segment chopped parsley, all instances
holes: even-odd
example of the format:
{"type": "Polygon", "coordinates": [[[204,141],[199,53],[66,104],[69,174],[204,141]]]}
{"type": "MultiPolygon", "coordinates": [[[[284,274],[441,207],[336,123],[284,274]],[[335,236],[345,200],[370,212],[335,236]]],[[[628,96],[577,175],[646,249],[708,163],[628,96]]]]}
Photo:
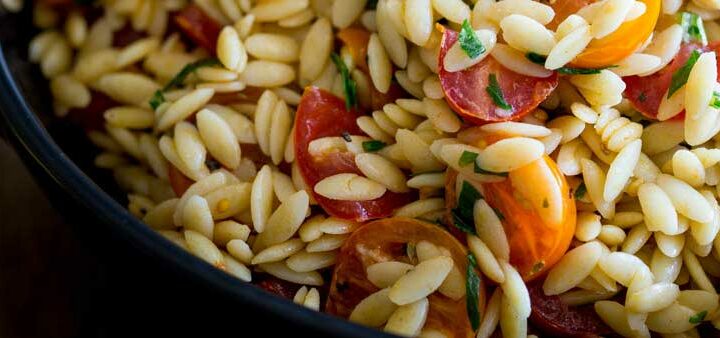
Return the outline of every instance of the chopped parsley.
{"type": "Polygon", "coordinates": [[[587,189],[584,182],[577,187],[574,193],[574,198],[577,199],[582,199],[586,193],[587,191],[587,189]]]}
{"type": "Polygon", "coordinates": [[[477,295],[479,294],[480,279],[476,271],[475,272],[476,260],[472,254],[468,254],[468,259],[469,263],[467,267],[466,276],[466,307],[469,320],[474,331],[477,331],[480,325],[480,312],[477,295]]]}
{"type": "MultiPolygon", "coordinates": [[[[614,66],[610,66],[598,68],[583,68],[565,67],[561,67],[556,70],[558,73],[566,75],[582,75],[599,74],[603,70],[610,68],[617,67],[613,65],[614,66]]],[[[530,61],[536,64],[544,65],[546,61],[546,56],[536,53],[532,52],[528,52],[525,56],[530,61]]]]}
{"type": "Polygon", "coordinates": [[[688,79],[690,73],[694,65],[697,61],[700,56],[700,51],[694,50],[684,65],[673,73],[670,85],[668,92],[667,98],[669,98],[678,90],[685,85],[688,79]]]}
{"type": "Polygon", "coordinates": [[[546,56],[533,52],[529,52],[526,54],[526,58],[532,62],[540,65],[544,65],[546,61],[546,56]]]}
{"type": "Polygon", "coordinates": [[[508,173],[504,172],[506,173],[493,172],[483,169],[478,165],[477,161],[475,161],[474,170],[475,173],[487,175],[492,175],[506,177],[508,176],[508,173]]]}
{"type": "Polygon", "coordinates": [[[150,99],[149,103],[153,110],[156,110],[165,100],[164,93],[174,88],[181,87],[188,76],[199,68],[220,65],[220,61],[215,58],[206,58],[187,64],[161,89],[156,91],[150,99]]]}
{"type": "Polygon", "coordinates": [[[476,153],[468,151],[464,151],[461,155],[458,161],[458,165],[463,166],[469,165],[470,164],[475,163],[476,158],[480,155],[476,153]]]}
{"type": "Polygon", "coordinates": [[[382,149],[386,146],[386,143],[381,141],[375,140],[371,140],[373,141],[366,141],[362,143],[363,150],[367,152],[374,152],[378,151],[382,149]]]}
{"type": "Polygon", "coordinates": [[[720,92],[714,91],[712,95],[711,101],[709,105],[714,108],[719,109],[720,109],[720,92]]]}
{"type": "Polygon", "coordinates": [[[531,269],[532,274],[533,273],[536,273],[540,271],[545,265],[543,261],[539,261],[533,265],[531,269]]]}
{"type": "Polygon", "coordinates": [[[707,45],[707,37],[702,20],[698,14],[691,12],[682,12],[677,14],[677,20],[683,29],[683,42],[695,42],[700,43],[703,45],[707,45]]]}
{"type": "Polygon", "coordinates": [[[476,234],[474,223],[473,211],[475,203],[481,196],[475,187],[471,184],[465,181],[463,181],[462,187],[458,199],[458,204],[452,211],[454,225],[459,229],[470,234],[476,234]]]}
{"type": "Polygon", "coordinates": [[[506,102],[501,89],[498,82],[495,74],[489,74],[488,85],[486,88],[486,91],[498,107],[507,110],[512,110],[512,106],[506,102]]]}
{"type": "Polygon", "coordinates": [[[351,78],[349,70],[344,62],[340,56],[336,53],[332,53],[331,58],[340,73],[342,78],[344,91],[345,95],[345,101],[347,110],[350,110],[357,106],[357,85],[355,81],[351,78]]]}
{"type": "Polygon", "coordinates": [[[465,19],[462,24],[460,32],[458,38],[458,42],[462,50],[467,54],[469,58],[474,59],[478,57],[486,51],[486,50],[482,43],[477,36],[475,32],[467,19],[465,19]]]}
{"type": "Polygon", "coordinates": [[[698,324],[704,320],[708,312],[707,310],[703,310],[694,315],[689,318],[689,323],[696,324],[698,324]]]}

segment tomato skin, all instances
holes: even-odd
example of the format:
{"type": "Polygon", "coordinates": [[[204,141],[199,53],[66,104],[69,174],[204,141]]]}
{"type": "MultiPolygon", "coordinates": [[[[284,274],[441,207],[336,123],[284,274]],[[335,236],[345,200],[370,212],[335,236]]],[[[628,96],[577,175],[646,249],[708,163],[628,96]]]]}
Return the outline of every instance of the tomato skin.
{"type": "MultiPolygon", "coordinates": [[[[352,135],[365,135],[356,124],[356,120],[359,115],[356,111],[346,111],[344,101],[330,93],[315,87],[307,87],[296,114],[295,129],[295,149],[296,159],[303,177],[308,186],[312,188],[321,180],[329,176],[342,173],[355,173],[362,176],[360,171],[355,164],[354,154],[347,152],[331,153],[319,158],[314,157],[308,153],[308,146],[311,141],[322,137],[341,136],[345,131],[352,135]]],[[[416,199],[416,193],[405,193],[399,194],[388,191],[380,198],[369,201],[342,201],[329,199],[319,195],[313,191],[313,195],[322,208],[329,214],[340,218],[354,220],[360,222],[390,216],[394,210],[416,199]]]]}
{"type": "MultiPolygon", "coordinates": [[[[667,66],[651,75],[642,77],[638,76],[631,76],[623,77],[626,87],[624,94],[627,99],[632,103],[633,107],[645,116],[652,119],[656,119],[659,107],[663,97],[667,92],[671,84],[672,76],[676,70],[684,66],[690,55],[695,50],[702,52],[715,50],[718,51],[720,46],[720,42],[716,42],[707,46],[703,46],[695,43],[683,44],[680,50],[673,60],[667,66]]],[[[684,110],[675,117],[684,120],[684,110]]],[[[717,79],[720,81],[720,74],[717,79]]]]}
{"type": "Polygon", "coordinates": [[[100,92],[91,89],[91,100],[87,107],[71,109],[68,113],[67,117],[71,123],[81,126],[84,130],[103,130],[105,123],[105,119],[103,115],[105,111],[120,104],[108,96],[100,92]]]}
{"type": "Polygon", "coordinates": [[[594,310],[592,304],[578,307],[571,307],[561,301],[560,296],[546,296],[542,289],[542,282],[536,282],[529,285],[528,286],[532,307],[530,322],[544,333],[552,336],[567,337],[598,338],[602,336],[606,337],[614,333],[599,317],[594,310]]]}
{"type": "Polygon", "coordinates": [[[205,13],[201,8],[194,4],[190,4],[174,15],[173,20],[183,33],[199,46],[205,48],[210,54],[214,55],[216,51],[216,42],[222,26],[212,18],[205,13]]]}
{"type": "Polygon", "coordinates": [[[445,56],[452,45],[457,41],[458,33],[449,29],[444,29],[439,56],[439,72],[440,80],[447,103],[467,121],[477,124],[493,122],[517,120],[533,111],[554,90],[558,83],[558,74],[554,73],[546,78],[537,78],[518,74],[504,67],[490,56],[472,67],[458,72],[447,72],[443,66],[445,56]],[[489,81],[489,74],[495,74],[499,85],[504,95],[505,101],[513,107],[512,113],[499,109],[486,91],[489,81]]]}
{"type": "MultiPolygon", "coordinates": [[[[467,249],[439,226],[422,222],[414,219],[396,217],[378,220],[361,226],[346,240],[338,256],[326,306],[326,312],[346,319],[358,303],[370,294],[379,290],[366,277],[366,266],[379,262],[393,260],[401,260],[405,253],[404,244],[411,242],[415,243],[424,240],[449,249],[456,266],[463,274],[467,268],[467,249]]],[[[424,328],[440,330],[448,337],[461,338],[470,338],[475,336],[469,322],[466,310],[466,298],[453,300],[438,293],[428,296],[430,306],[427,320],[424,328]]],[[[485,295],[482,290],[478,296],[480,309],[484,309],[485,295]]],[[[482,278],[480,290],[484,289],[482,278]]]]}
{"type": "Polygon", "coordinates": [[[585,50],[572,61],[571,65],[575,67],[586,68],[599,68],[613,65],[629,56],[641,47],[652,33],[659,16],[661,0],[638,0],[643,2],[646,6],[646,12],[634,20],[623,23],[616,31],[600,39],[592,40],[585,50]]]}

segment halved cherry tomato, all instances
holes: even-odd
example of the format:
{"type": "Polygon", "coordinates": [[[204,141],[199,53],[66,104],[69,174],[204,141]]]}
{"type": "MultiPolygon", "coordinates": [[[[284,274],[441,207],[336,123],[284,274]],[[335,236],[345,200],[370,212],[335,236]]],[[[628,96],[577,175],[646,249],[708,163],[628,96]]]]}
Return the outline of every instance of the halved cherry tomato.
{"type": "MultiPolygon", "coordinates": [[[[370,33],[366,30],[362,28],[351,27],[341,30],[337,35],[338,39],[347,46],[352,56],[355,65],[364,73],[368,83],[372,84],[367,63],[367,52],[370,33]]],[[[395,102],[398,98],[407,97],[405,90],[399,85],[393,81],[387,93],[380,93],[374,86],[370,85],[371,95],[370,107],[361,107],[375,110],[381,110],[384,105],[390,103],[395,102]]]]}
{"type": "MultiPolygon", "coordinates": [[[[481,193],[490,206],[499,211],[510,248],[510,262],[519,272],[525,281],[529,281],[541,276],[559,260],[567,250],[575,233],[576,209],[567,181],[549,156],[544,157],[523,167],[510,172],[506,180],[495,183],[483,183],[481,193]]],[[[456,172],[449,169],[446,184],[446,200],[448,212],[455,207],[457,199],[455,188],[456,172]]],[[[495,136],[488,136],[484,141],[486,145],[499,138],[495,136]]]]}
{"type": "MultiPolygon", "coordinates": [[[[365,135],[356,124],[358,114],[354,111],[347,111],[343,100],[327,92],[316,87],[307,87],[297,111],[295,123],[295,149],[296,159],[303,177],[309,187],[314,187],[320,180],[333,175],[343,173],[352,173],[361,174],[354,161],[354,154],[350,152],[338,152],[319,157],[315,157],[309,154],[308,146],[311,141],[324,137],[337,137],[346,132],[352,135],[365,135]]],[[[315,198],[327,213],[340,218],[361,221],[389,216],[393,210],[414,200],[416,194],[408,193],[399,194],[388,191],[380,198],[369,201],[341,201],[328,199],[313,192],[315,198]]]]}
{"type": "Polygon", "coordinates": [[[194,181],[186,176],[178,169],[173,165],[169,165],[168,175],[169,177],[169,182],[173,190],[178,197],[182,196],[193,183],[195,183],[194,181]]]}
{"type": "Polygon", "coordinates": [[[216,48],[216,42],[222,27],[219,23],[205,13],[201,8],[194,4],[190,4],[174,15],[173,19],[176,24],[185,35],[198,45],[206,49],[211,54],[215,54],[216,48]]]}
{"type": "Polygon", "coordinates": [[[143,38],[147,36],[147,32],[137,31],[135,30],[130,23],[126,23],[121,29],[113,33],[113,46],[115,47],[122,48],[127,46],[134,42],[143,38]]]}
{"type": "Polygon", "coordinates": [[[360,69],[367,73],[369,69],[367,63],[367,52],[370,35],[368,31],[362,28],[351,27],[340,30],[337,34],[338,39],[347,46],[350,53],[356,66],[360,69]]]}
{"type": "Polygon", "coordinates": [[[576,307],[571,307],[561,301],[560,296],[546,296],[543,291],[541,282],[537,282],[527,286],[531,299],[532,311],[530,319],[533,324],[545,334],[560,337],[570,337],[597,338],[613,334],[613,332],[599,317],[594,310],[592,305],[576,307]]]}
{"type": "MultiPolygon", "coordinates": [[[[683,45],[680,50],[671,63],[655,73],[645,77],[635,76],[624,77],[623,80],[626,83],[625,96],[641,114],[649,118],[656,118],[658,113],[658,109],[664,95],[666,95],[671,83],[672,77],[676,70],[684,66],[688,59],[691,53],[695,50],[702,52],[720,49],[720,41],[707,46],[693,43],[683,45]]],[[[678,118],[683,118],[684,112],[678,114],[678,118]]],[[[720,74],[717,79],[720,81],[720,74]]],[[[720,61],[717,65],[720,66],[720,61]]]]}
{"type": "MultiPolygon", "coordinates": [[[[450,251],[455,264],[461,272],[465,272],[468,264],[466,248],[439,226],[407,218],[387,218],[363,225],[346,240],[338,256],[326,306],[326,312],[342,317],[347,318],[359,302],[379,289],[367,279],[366,268],[375,263],[387,261],[407,261],[405,246],[409,243],[415,244],[421,241],[427,241],[446,248],[450,251]]],[[[475,337],[467,315],[465,296],[455,301],[439,293],[434,293],[428,297],[430,303],[429,312],[423,329],[433,329],[444,333],[445,337],[462,338],[475,337]]],[[[481,291],[478,297],[480,308],[484,308],[485,294],[481,291]]],[[[484,290],[481,279],[481,290],[484,290]]]]}
{"type": "Polygon", "coordinates": [[[103,128],[105,124],[105,120],[103,116],[105,111],[120,104],[108,96],[98,91],[91,90],[91,100],[88,106],[84,108],[75,108],[70,110],[67,116],[69,120],[72,123],[80,126],[86,130],[98,130],[103,128]]]}
{"type": "Polygon", "coordinates": [[[624,23],[616,30],[612,33],[600,39],[593,40],[580,55],[579,55],[572,61],[571,65],[575,67],[586,68],[597,68],[611,66],[624,59],[636,51],[649,38],[653,31],[660,13],[660,0],[638,0],[645,4],[646,8],[645,12],[639,17],[635,19],[624,23]]]}
{"type": "Polygon", "coordinates": [[[518,120],[536,108],[554,90],[558,83],[558,78],[556,73],[546,78],[535,78],[516,73],[504,67],[490,56],[472,67],[458,72],[446,72],[443,66],[445,57],[450,47],[457,41],[458,33],[449,29],[444,29],[439,56],[439,71],[440,81],[448,104],[465,119],[478,124],[489,122],[500,121],[518,120]],[[511,112],[498,108],[486,90],[489,83],[489,78],[491,74],[495,75],[506,102],[512,106],[511,112]]]}

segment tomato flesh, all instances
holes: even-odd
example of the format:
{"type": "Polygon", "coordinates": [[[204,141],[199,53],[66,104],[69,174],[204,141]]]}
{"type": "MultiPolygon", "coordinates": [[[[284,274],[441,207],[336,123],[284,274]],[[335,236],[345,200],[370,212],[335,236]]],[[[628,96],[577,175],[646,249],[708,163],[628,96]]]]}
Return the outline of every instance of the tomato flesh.
{"type": "Polygon", "coordinates": [[[611,335],[613,332],[599,317],[594,310],[592,305],[576,307],[572,307],[562,302],[559,296],[546,296],[543,291],[541,282],[537,282],[527,286],[531,297],[532,311],[530,319],[533,325],[546,334],[559,337],[575,337],[592,338],[611,335]]]}
{"type": "MultiPolygon", "coordinates": [[[[352,135],[365,135],[355,123],[359,114],[354,111],[347,111],[343,100],[327,92],[316,87],[307,87],[297,111],[295,125],[295,149],[296,159],[303,177],[308,186],[312,188],[324,178],[341,173],[353,173],[362,175],[355,163],[353,154],[349,152],[337,152],[328,154],[321,157],[315,157],[309,154],[308,146],[311,141],[324,137],[337,137],[346,132],[352,135]]],[[[319,195],[313,191],[314,197],[326,212],[336,217],[358,221],[363,221],[390,216],[394,210],[416,199],[416,194],[410,193],[399,194],[388,191],[378,199],[367,201],[342,201],[329,199],[319,195]]]]}
{"type": "MultiPolygon", "coordinates": [[[[705,52],[712,50],[718,50],[720,43],[715,43],[708,46],[704,46],[694,43],[684,44],[673,60],[667,66],[651,75],[642,77],[638,76],[629,76],[622,78],[626,85],[625,96],[640,113],[649,118],[656,119],[658,114],[658,110],[663,97],[667,92],[671,84],[673,74],[680,68],[684,66],[693,51],[705,52]]],[[[681,112],[678,116],[681,119],[685,112],[681,112]]],[[[720,81],[720,74],[717,79],[720,81]]]]}
{"type": "Polygon", "coordinates": [[[190,4],[172,17],[175,23],[186,36],[199,46],[205,48],[209,53],[214,55],[216,51],[216,42],[222,27],[219,23],[205,13],[201,8],[194,4],[190,4]]]}
{"type": "Polygon", "coordinates": [[[539,78],[522,75],[514,72],[504,67],[490,56],[470,68],[456,72],[448,72],[443,68],[445,56],[450,48],[458,40],[458,33],[449,29],[444,29],[439,56],[439,77],[448,104],[466,120],[478,124],[490,122],[517,120],[534,110],[540,103],[546,99],[558,84],[557,72],[546,78],[539,78]],[[495,75],[505,100],[513,108],[510,110],[503,110],[498,107],[486,90],[491,73],[495,75]]]}
{"type": "MultiPolygon", "coordinates": [[[[346,240],[338,256],[326,306],[326,312],[346,319],[359,302],[379,289],[367,279],[366,268],[375,263],[386,261],[401,261],[406,260],[405,244],[426,241],[446,248],[451,252],[455,265],[463,273],[467,268],[467,251],[464,246],[439,226],[407,218],[387,218],[363,225],[346,240]]],[[[433,329],[444,333],[446,337],[475,337],[467,315],[465,296],[455,301],[437,292],[429,296],[430,307],[424,329],[433,329]]],[[[485,296],[483,291],[478,295],[480,308],[484,308],[485,296]]],[[[480,290],[485,290],[481,280],[480,290]]]]}

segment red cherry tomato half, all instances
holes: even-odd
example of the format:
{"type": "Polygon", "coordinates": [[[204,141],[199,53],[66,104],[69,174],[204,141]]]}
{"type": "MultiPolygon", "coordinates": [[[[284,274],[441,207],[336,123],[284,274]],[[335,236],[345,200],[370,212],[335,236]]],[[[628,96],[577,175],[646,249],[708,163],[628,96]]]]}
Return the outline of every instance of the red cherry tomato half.
{"type": "Polygon", "coordinates": [[[185,35],[198,45],[206,49],[209,53],[214,55],[216,50],[216,42],[222,26],[212,18],[205,13],[201,8],[194,4],[190,4],[172,17],[175,23],[185,35]]]}
{"type": "Polygon", "coordinates": [[[439,56],[439,71],[440,81],[448,104],[466,120],[474,123],[481,124],[487,122],[518,120],[532,111],[554,90],[558,83],[558,77],[556,73],[546,78],[539,78],[522,75],[514,72],[504,67],[490,56],[472,67],[459,72],[446,72],[443,67],[445,56],[450,48],[457,41],[458,33],[449,29],[444,29],[439,56]],[[505,100],[513,108],[509,111],[500,109],[486,91],[489,83],[489,77],[494,73],[505,100]]]}
{"type": "MultiPolygon", "coordinates": [[[[316,87],[307,87],[297,111],[295,125],[295,149],[296,159],[303,177],[309,187],[313,187],[324,178],[341,173],[352,173],[361,174],[354,161],[354,154],[347,152],[331,153],[321,157],[314,157],[308,153],[308,144],[317,138],[341,136],[345,132],[354,135],[365,135],[356,124],[358,112],[346,110],[344,101],[333,95],[316,87]]],[[[369,201],[341,201],[328,199],[313,192],[315,198],[327,213],[340,218],[361,221],[390,216],[393,210],[414,200],[415,195],[411,193],[398,194],[388,191],[380,198],[369,201]]]]}
{"type": "MultiPolygon", "coordinates": [[[[719,49],[720,43],[714,43],[707,46],[703,46],[694,44],[684,44],[673,60],[667,66],[653,74],[644,77],[636,76],[630,76],[622,78],[626,85],[625,96],[640,113],[649,118],[655,119],[658,113],[658,109],[664,95],[666,95],[671,84],[672,76],[679,68],[683,67],[693,51],[696,50],[702,52],[719,49]]],[[[685,112],[681,112],[678,116],[681,119],[685,112]]],[[[720,81],[720,74],[717,79],[720,81]]]]}
{"type": "Polygon", "coordinates": [[[559,296],[546,296],[543,291],[541,282],[536,282],[528,286],[531,302],[532,311],[530,319],[532,323],[537,328],[547,335],[559,337],[576,337],[591,338],[612,335],[613,331],[601,320],[594,310],[592,305],[576,307],[572,307],[562,302],[559,296]]]}
{"type": "MultiPolygon", "coordinates": [[[[364,298],[380,290],[367,279],[366,268],[372,264],[385,261],[407,261],[405,246],[409,243],[415,244],[421,241],[426,241],[449,250],[456,266],[464,274],[468,264],[466,248],[440,226],[406,218],[386,218],[360,226],[345,242],[338,255],[325,311],[347,319],[355,307],[364,298]]],[[[469,321],[466,308],[466,297],[455,300],[438,293],[434,293],[428,297],[430,305],[424,328],[440,331],[447,337],[458,338],[469,338],[475,336],[469,321]]],[[[480,309],[484,308],[486,295],[482,291],[477,296],[480,309]]],[[[480,290],[485,290],[481,285],[480,290]]]]}
{"type": "Polygon", "coordinates": [[[72,123],[80,126],[86,130],[102,130],[105,124],[105,120],[103,115],[105,111],[120,104],[108,96],[100,92],[92,90],[91,93],[91,100],[88,106],[83,108],[75,108],[70,110],[67,117],[72,123]]]}

